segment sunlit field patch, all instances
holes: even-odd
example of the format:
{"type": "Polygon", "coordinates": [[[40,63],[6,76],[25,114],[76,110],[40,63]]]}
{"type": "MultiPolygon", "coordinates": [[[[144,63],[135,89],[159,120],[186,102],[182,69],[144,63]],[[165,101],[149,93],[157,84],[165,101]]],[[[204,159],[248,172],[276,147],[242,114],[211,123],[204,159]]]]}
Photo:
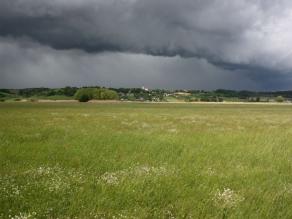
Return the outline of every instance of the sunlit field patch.
{"type": "Polygon", "coordinates": [[[284,105],[164,104],[115,103],[90,104],[68,103],[0,103],[0,214],[0,218],[22,219],[27,218],[292,218],[292,106],[284,105]]]}

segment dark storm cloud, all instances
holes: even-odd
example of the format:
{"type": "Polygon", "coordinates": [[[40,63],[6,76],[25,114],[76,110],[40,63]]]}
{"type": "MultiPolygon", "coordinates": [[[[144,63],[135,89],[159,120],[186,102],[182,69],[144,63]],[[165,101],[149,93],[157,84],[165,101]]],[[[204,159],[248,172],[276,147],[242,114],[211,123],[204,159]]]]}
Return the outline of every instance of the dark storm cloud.
{"type": "MultiPolygon", "coordinates": [[[[57,49],[80,49],[91,52],[110,51],[124,51],[166,56],[172,56],[176,55],[204,57],[214,62],[222,61],[231,63],[265,65],[270,64],[266,60],[272,58],[280,52],[284,52],[284,57],[276,58],[280,63],[291,56],[284,51],[286,43],[290,43],[291,31],[286,28],[291,27],[291,2],[283,0],[276,1],[266,0],[179,0],[74,0],[70,1],[60,0],[45,1],[39,0],[1,0],[0,5],[0,35],[4,36],[21,37],[25,36],[57,49]]],[[[270,67],[278,67],[271,64],[270,67]]]]}
{"type": "Polygon", "coordinates": [[[256,89],[262,86],[261,81],[254,81],[245,76],[245,73],[241,74],[219,68],[209,63],[205,59],[191,58],[185,59],[178,56],[170,57],[159,57],[141,54],[119,53],[109,53],[89,54],[78,50],[60,51],[28,41],[23,39],[16,41],[12,39],[0,39],[0,75],[1,73],[0,87],[8,88],[31,87],[62,87],[68,85],[80,86],[89,85],[99,85],[112,87],[137,87],[146,86],[152,88],[178,88],[201,89],[215,89],[219,87],[234,89],[256,89]]]}
{"type": "MultiPolygon", "coordinates": [[[[3,48],[9,40],[21,54],[29,51],[28,47],[32,46],[31,50],[36,50],[42,58],[55,52],[63,59],[53,59],[50,64],[66,71],[70,68],[59,67],[83,57],[93,57],[101,60],[97,54],[105,52],[111,52],[107,58],[116,61],[114,53],[136,53],[138,57],[144,57],[143,61],[151,59],[148,55],[154,55],[153,60],[171,60],[168,65],[180,72],[182,78],[187,77],[195,77],[198,81],[202,78],[206,78],[207,67],[203,71],[205,75],[194,70],[202,65],[201,61],[205,60],[213,77],[230,72],[230,78],[245,79],[251,83],[251,87],[256,86],[260,89],[289,86],[284,81],[289,81],[292,68],[292,24],[292,2],[287,0],[143,0],[52,0],[48,1],[38,0],[0,0],[0,34],[3,48]],[[76,50],[73,55],[68,50],[76,50]],[[187,58],[190,60],[185,60],[176,56],[187,58]],[[187,66],[182,68],[181,63],[187,66]],[[174,67],[171,63],[177,63],[174,67]],[[193,70],[189,70],[190,66],[193,70]]],[[[12,64],[7,58],[3,58],[1,64],[2,69],[0,73],[7,76],[12,64]],[[3,60],[7,60],[4,64],[3,60]]],[[[17,56],[17,62],[32,63],[25,56],[17,56]]],[[[103,70],[100,66],[105,66],[96,60],[99,66],[91,64],[100,75],[103,70]]],[[[162,68],[158,67],[156,75],[151,78],[159,77],[167,67],[162,68]]],[[[180,85],[186,87],[189,82],[186,78],[180,85]]],[[[125,67],[127,62],[134,64],[125,58],[123,62],[125,67]]],[[[4,49],[7,54],[12,47],[4,49]]],[[[43,63],[43,60],[38,59],[39,64],[43,63]]],[[[79,77],[83,73],[75,73],[79,77]]],[[[108,62],[102,58],[104,64],[108,62]]],[[[174,78],[175,83],[180,83],[174,78]]],[[[136,61],[142,62],[142,58],[136,61]]],[[[173,85],[173,81],[167,82],[173,85]]],[[[129,54],[124,55],[129,58],[129,54]]],[[[169,73],[169,78],[173,74],[169,73]]]]}

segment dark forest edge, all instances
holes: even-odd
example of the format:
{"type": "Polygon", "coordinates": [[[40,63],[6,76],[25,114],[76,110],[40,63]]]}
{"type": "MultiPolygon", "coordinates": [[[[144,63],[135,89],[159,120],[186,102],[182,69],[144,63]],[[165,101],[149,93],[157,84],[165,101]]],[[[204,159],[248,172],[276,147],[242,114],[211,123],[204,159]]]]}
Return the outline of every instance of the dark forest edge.
{"type": "Polygon", "coordinates": [[[108,88],[95,86],[97,87],[85,87],[79,88],[75,87],[53,88],[36,88],[14,89],[0,89],[0,102],[9,101],[21,101],[25,100],[27,101],[50,100],[72,100],[76,99],[83,103],[91,100],[109,100],[132,101],[169,102],[292,102],[292,91],[268,91],[260,92],[243,90],[242,91],[219,89],[213,91],[197,90],[172,90],[160,89],[134,88],[108,88]]]}

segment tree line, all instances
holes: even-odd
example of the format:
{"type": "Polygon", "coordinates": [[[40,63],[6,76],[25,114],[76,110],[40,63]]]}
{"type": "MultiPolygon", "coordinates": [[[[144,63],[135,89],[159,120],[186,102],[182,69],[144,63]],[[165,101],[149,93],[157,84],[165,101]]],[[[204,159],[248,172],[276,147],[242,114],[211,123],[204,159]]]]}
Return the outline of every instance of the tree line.
{"type": "Polygon", "coordinates": [[[241,91],[220,89],[212,91],[198,90],[177,90],[155,89],[131,88],[108,88],[95,86],[93,87],[80,87],[82,88],[68,86],[61,88],[36,88],[14,89],[0,89],[0,100],[4,101],[6,99],[34,98],[38,99],[54,97],[63,98],[76,99],[80,101],[88,101],[93,99],[100,100],[111,100],[116,99],[134,101],[166,101],[170,97],[176,98],[176,99],[188,102],[198,101],[209,102],[221,102],[226,100],[237,101],[260,102],[269,102],[270,100],[280,102],[287,100],[292,100],[292,91],[259,91],[261,92],[243,90],[241,91]],[[182,94],[188,94],[186,95],[180,95],[182,94]]]}

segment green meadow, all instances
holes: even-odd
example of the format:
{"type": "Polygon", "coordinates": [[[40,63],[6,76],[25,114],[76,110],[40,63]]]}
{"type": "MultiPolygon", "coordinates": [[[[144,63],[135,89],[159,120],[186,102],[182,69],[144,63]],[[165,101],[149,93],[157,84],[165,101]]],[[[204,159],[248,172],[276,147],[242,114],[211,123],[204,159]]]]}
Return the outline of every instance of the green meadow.
{"type": "Polygon", "coordinates": [[[292,105],[216,104],[160,104],[126,103],[16,103],[0,103],[0,218],[16,219],[45,218],[218,218],[292,218],[292,105]]]}

